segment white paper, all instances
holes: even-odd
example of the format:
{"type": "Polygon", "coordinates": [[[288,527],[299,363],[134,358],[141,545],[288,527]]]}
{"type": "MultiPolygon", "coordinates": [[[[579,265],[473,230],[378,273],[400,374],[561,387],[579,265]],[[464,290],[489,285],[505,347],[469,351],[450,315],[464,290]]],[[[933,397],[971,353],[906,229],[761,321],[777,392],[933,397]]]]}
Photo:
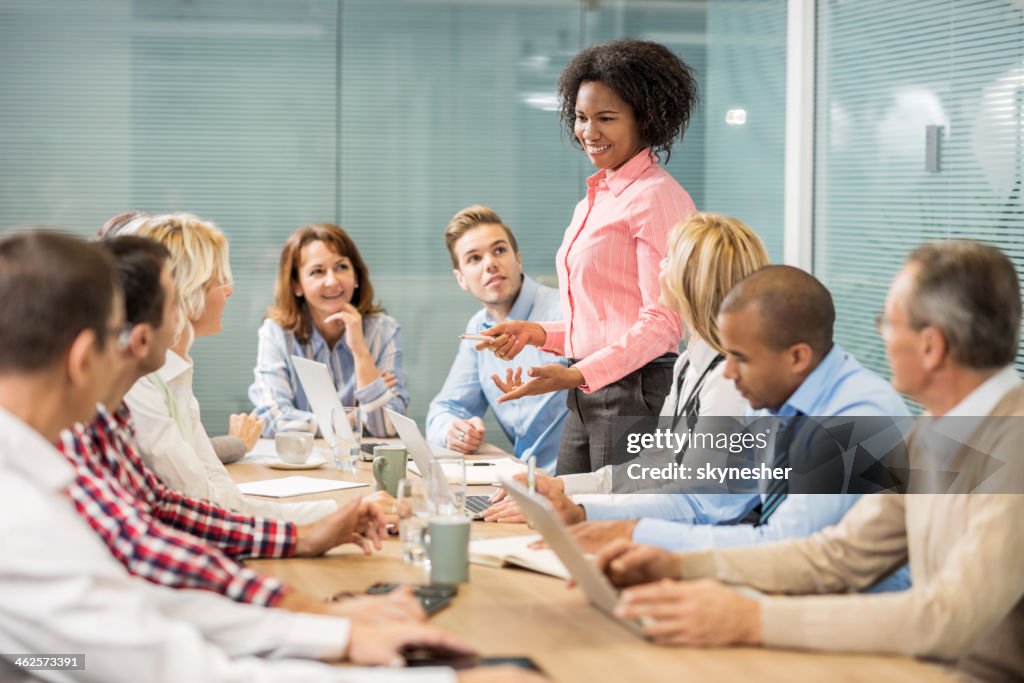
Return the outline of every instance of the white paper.
{"type": "Polygon", "coordinates": [[[369,484],[365,483],[324,479],[302,476],[292,476],[251,482],[239,484],[238,488],[245,494],[272,497],[287,497],[332,491],[358,487],[369,486],[369,484]]]}
{"type": "MultiPolygon", "coordinates": [[[[509,458],[494,460],[465,460],[465,466],[467,485],[485,485],[498,484],[503,477],[510,478],[520,472],[526,471],[526,467],[517,461],[509,458]],[[487,463],[484,465],[474,465],[470,463],[487,463]]],[[[446,475],[450,481],[454,479],[459,466],[455,463],[441,463],[446,475]]],[[[415,462],[411,462],[407,465],[409,470],[418,475],[423,476],[415,462]]]]}

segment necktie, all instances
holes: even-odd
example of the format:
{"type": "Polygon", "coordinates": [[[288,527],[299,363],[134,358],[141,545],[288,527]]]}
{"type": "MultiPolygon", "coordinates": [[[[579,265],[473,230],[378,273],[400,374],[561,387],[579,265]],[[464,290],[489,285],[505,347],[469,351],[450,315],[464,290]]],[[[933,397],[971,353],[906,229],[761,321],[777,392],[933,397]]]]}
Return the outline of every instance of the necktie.
{"type": "MultiPolygon", "coordinates": [[[[780,420],[780,429],[775,444],[775,451],[772,464],[772,468],[784,468],[789,466],[790,459],[789,455],[792,440],[803,413],[797,411],[796,415],[786,420],[780,420]]],[[[760,517],[758,525],[764,525],[788,495],[788,479],[772,479],[767,488],[766,495],[761,507],[760,517]]]]}

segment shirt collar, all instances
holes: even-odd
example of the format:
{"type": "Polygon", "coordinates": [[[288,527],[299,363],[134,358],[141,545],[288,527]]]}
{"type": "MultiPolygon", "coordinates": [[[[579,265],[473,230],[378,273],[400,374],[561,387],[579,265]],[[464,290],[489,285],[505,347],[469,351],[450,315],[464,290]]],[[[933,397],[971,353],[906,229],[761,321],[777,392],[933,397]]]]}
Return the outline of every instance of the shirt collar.
{"type": "Polygon", "coordinates": [[[97,406],[97,413],[93,421],[93,423],[103,431],[109,431],[115,426],[116,422],[115,414],[113,414],[100,402],[97,406]]]}
{"type": "Polygon", "coordinates": [[[613,195],[617,197],[650,167],[658,163],[657,157],[653,153],[650,147],[646,147],[620,167],[613,171],[602,169],[588,178],[588,187],[594,187],[604,180],[613,195]]]}
{"type": "Polygon", "coordinates": [[[31,427],[0,407],[0,470],[9,468],[48,491],[62,491],[75,479],[75,471],[69,462],[57,451],[55,447],[31,427]]]}
{"type": "MultiPolygon", "coordinates": [[[[523,281],[515,302],[510,310],[506,319],[513,320],[528,320],[536,297],[536,293],[539,285],[536,281],[524,274],[523,281]]],[[[484,308],[484,322],[492,325],[496,323],[492,316],[484,308]]]]}
{"type": "Polygon", "coordinates": [[[310,321],[310,335],[308,345],[313,356],[314,357],[318,357],[322,350],[326,350],[327,346],[326,342],[318,330],[315,324],[310,321]]]}
{"type": "Polygon", "coordinates": [[[178,377],[184,374],[192,368],[191,358],[183,358],[173,351],[168,348],[165,358],[165,364],[156,372],[165,383],[169,383],[178,377]]]}
{"type": "Polygon", "coordinates": [[[1015,367],[1011,364],[999,371],[980,385],[942,417],[981,417],[988,416],[999,402],[1011,391],[1018,387],[1023,382],[1016,372],[1015,367]]]}
{"type": "Polygon", "coordinates": [[[799,412],[805,415],[813,416],[819,414],[819,403],[829,398],[832,394],[836,375],[845,361],[847,356],[846,352],[837,344],[833,344],[832,348],[815,368],[805,379],[775,414],[784,417],[792,416],[799,412]]]}
{"type": "Polygon", "coordinates": [[[704,372],[715,358],[719,355],[717,351],[701,338],[692,334],[687,343],[686,352],[686,359],[698,373],[704,372]]]}

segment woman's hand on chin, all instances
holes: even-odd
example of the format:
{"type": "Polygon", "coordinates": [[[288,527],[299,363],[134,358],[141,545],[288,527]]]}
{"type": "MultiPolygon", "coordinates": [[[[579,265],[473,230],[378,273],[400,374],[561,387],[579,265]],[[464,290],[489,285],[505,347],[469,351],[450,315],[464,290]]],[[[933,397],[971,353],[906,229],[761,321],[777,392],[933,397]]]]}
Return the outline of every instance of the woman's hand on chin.
{"type": "Polygon", "coordinates": [[[344,303],[342,310],[325,318],[325,323],[341,325],[337,330],[342,333],[349,348],[355,353],[366,350],[366,344],[363,336],[362,317],[358,309],[350,303],[344,303]]]}

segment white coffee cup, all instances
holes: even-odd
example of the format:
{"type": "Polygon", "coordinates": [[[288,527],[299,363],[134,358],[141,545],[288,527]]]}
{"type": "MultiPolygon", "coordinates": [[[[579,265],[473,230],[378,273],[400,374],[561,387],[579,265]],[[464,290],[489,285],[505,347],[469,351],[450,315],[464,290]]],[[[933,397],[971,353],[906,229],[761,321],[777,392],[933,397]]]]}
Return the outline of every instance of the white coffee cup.
{"type": "Polygon", "coordinates": [[[275,435],[275,448],[279,457],[283,462],[291,464],[302,464],[306,462],[313,450],[314,439],[312,434],[304,432],[280,432],[275,435]]]}

